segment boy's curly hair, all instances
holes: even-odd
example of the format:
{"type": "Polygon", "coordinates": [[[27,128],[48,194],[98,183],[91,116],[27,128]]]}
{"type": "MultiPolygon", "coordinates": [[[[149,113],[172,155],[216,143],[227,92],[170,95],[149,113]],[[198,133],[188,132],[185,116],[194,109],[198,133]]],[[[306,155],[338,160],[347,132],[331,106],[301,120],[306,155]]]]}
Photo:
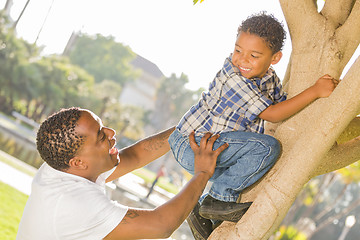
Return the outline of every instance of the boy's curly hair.
{"type": "Polygon", "coordinates": [[[238,28],[237,36],[239,36],[241,32],[246,32],[257,35],[265,40],[272,52],[275,53],[282,50],[286,37],[286,33],[284,29],[283,24],[278,21],[274,16],[270,14],[266,14],[266,12],[262,12],[250,16],[245,20],[244,20],[238,28]]]}
{"type": "Polygon", "coordinates": [[[73,107],[68,109],[62,109],[58,112],[50,116],[41,124],[37,134],[36,142],[38,151],[43,160],[48,163],[52,167],[61,171],[69,168],[69,160],[75,156],[85,139],[84,137],[76,133],[75,128],[81,115],[81,109],[73,107]]]}

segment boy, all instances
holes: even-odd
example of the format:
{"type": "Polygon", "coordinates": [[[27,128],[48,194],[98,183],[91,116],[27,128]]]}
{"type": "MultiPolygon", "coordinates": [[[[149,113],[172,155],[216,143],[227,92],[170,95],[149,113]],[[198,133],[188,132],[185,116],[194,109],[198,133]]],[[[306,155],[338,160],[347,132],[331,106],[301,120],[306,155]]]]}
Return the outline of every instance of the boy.
{"type": "Polygon", "coordinates": [[[203,94],[201,99],[183,116],[169,139],[170,146],[176,159],[182,167],[191,173],[193,172],[193,155],[189,146],[187,135],[194,130],[198,140],[206,132],[221,135],[214,144],[214,148],[226,141],[230,146],[219,156],[214,174],[211,180],[213,184],[208,194],[203,196],[200,201],[201,205],[196,206],[187,220],[196,239],[206,239],[212,231],[212,222],[207,219],[237,222],[252,203],[236,203],[242,190],[259,180],[274,164],[280,153],[280,143],[272,137],[264,134],[264,121],[279,122],[295,114],[317,98],[329,96],[338,82],[327,75],[323,76],[312,86],[293,98],[286,100],[287,96],[283,91],[280,81],[271,65],[279,62],[282,56],[281,50],[285,39],[285,31],[281,23],[271,15],[261,13],[249,17],[239,26],[234,52],[226,59],[223,67],[217,74],[214,80],[210,83],[208,92],[203,94]]]}
{"type": "Polygon", "coordinates": [[[196,165],[194,176],[178,195],[154,210],[132,209],[110,201],[105,194],[105,183],[113,180],[125,174],[145,165],[169,151],[168,137],[173,130],[172,128],[147,138],[119,151],[115,148],[116,142],[115,133],[113,129],[103,126],[102,122],[98,116],[86,109],[72,108],[62,110],[54,114],[42,123],[37,134],[37,148],[45,163],[41,166],[33,180],[31,194],[26,204],[17,235],[17,240],[24,240],[75,239],[79,240],[102,239],[108,240],[115,239],[130,239],[165,238],[170,236],[186,218],[197,202],[208,180],[212,175],[215,167],[217,155],[228,146],[224,145],[213,152],[213,143],[218,136],[211,137],[206,133],[200,145],[196,145],[193,134],[189,138],[194,152],[196,165]]]}

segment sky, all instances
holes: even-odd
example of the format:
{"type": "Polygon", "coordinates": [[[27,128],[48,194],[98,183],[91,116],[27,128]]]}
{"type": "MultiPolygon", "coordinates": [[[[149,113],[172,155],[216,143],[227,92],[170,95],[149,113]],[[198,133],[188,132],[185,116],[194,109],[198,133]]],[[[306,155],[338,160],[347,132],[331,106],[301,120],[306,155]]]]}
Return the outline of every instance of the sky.
{"type": "MultiPolygon", "coordinates": [[[[287,32],[286,23],[278,0],[254,0],[250,1],[236,0],[206,0],[200,4],[193,5],[192,0],[78,0],[31,0],[29,4],[17,26],[18,35],[31,43],[44,46],[44,54],[57,53],[61,54],[72,32],[79,31],[92,35],[99,33],[105,36],[114,36],[116,41],[128,46],[137,54],[156,64],[167,78],[174,72],[178,77],[182,72],[190,78],[187,87],[194,90],[200,87],[207,88],[209,83],[221,68],[224,61],[234,49],[237,29],[241,22],[250,15],[265,10],[284,23],[287,32]]],[[[290,37],[288,34],[283,51],[283,58],[274,67],[280,78],[284,76],[291,51],[291,44],[290,37]]],[[[14,0],[11,17],[16,20],[27,0],[14,0]]],[[[4,7],[6,0],[0,0],[0,9],[4,7]]]]}

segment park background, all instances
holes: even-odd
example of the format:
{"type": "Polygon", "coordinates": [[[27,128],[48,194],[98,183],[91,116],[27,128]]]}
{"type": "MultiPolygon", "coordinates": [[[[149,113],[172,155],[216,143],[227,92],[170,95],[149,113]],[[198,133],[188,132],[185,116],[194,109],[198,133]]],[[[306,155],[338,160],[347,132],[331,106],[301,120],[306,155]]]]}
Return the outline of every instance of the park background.
{"type": "MultiPolygon", "coordinates": [[[[143,137],[176,124],[185,111],[194,103],[222,65],[223,61],[233,49],[238,24],[250,14],[263,10],[273,14],[285,23],[278,1],[255,1],[245,4],[241,1],[221,1],[209,0],[194,6],[191,1],[133,1],[126,3],[111,1],[35,1],[0,1],[0,9],[7,7],[1,14],[0,33],[0,109],[4,117],[15,125],[10,134],[3,134],[11,128],[5,121],[0,122],[2,131],[0,138],[1,149],[37,168],[42,162],[34,149],[34,133],[39,123],[48,115],[62,107],[79,106],[91,109],[104,119],[105,124],[117,130],[118,147],[126,146],[143,137]]],[[[359,171],[354,167],[315,178],[306,185],[274,239],[303,239],[302,231],[312,232],[312,239],[338,239],[346,234],[348,239],[357,239],[359,226],[357,222],[350,228],[345,224],[347,219],[358,219],[358,181],[359,171]]],[[[164,162],[169,172],[164,179],[167,190],[174,194],[188,179],[169,154],[147,167],[141,175],[145,180],[143,184],[147,188],[164,162]]],[[[289,35],[284,50],[284,58],[274,67],[281,78],[284,74],[291,48],[289,35]]]]}

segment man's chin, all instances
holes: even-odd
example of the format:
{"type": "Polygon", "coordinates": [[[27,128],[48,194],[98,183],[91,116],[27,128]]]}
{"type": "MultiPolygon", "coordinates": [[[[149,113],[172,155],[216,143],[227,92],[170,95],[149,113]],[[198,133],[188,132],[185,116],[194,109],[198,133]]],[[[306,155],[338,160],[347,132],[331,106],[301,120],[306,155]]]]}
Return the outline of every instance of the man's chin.
{"type": "Polygon", "coordinates": [[[120,159],[118,155],[116,156],[112,155],[114,156],[111,156],[111,160],[113,161],[113,166],[115,167],[119,165],[120,161],[120,159]]]}
{"type": "Polygon", "coordinates": [[[117,160],[114,166],[115,166],[115,167],[119,165],[120,161],[120,159],[117,159],[117,160]]]}

